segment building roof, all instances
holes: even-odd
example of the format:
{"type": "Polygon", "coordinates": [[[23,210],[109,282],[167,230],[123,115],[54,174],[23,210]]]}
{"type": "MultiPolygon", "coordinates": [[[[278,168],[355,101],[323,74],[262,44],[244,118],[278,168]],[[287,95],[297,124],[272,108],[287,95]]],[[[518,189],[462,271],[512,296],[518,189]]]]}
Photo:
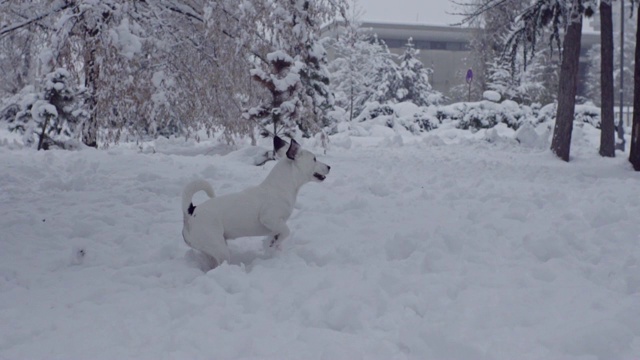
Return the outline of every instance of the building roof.
{"type": "MultiPolygon", "coordinates": [[[[468,42],[471,38],[472,33],[478,28],[455,26],[420,24],[379,22],[367,21],[361,23],[361,28],[365,29],[369,29],[380,38],[408,39],[410,36],[414,40],[433,40],[457,42],[468,42]]],[[[600,43],[600,36],[599,32],[593,31],[585,31],[582,35],[582,45],[587,48],[600,43]]]]}
{"type": "Polygon", "coordinates": [[[474,29],[466,27],[461,27],[441,25],[412,24],[402,23],[367,22],[363,22],[360,27],[364,29],[369,28],[381,38],[394,38],[407,39],[410,37],[416,40],[427,40],[437,38],[442,41],[446,41],[465,42],[469,40],[471,34],[474,29]]]}

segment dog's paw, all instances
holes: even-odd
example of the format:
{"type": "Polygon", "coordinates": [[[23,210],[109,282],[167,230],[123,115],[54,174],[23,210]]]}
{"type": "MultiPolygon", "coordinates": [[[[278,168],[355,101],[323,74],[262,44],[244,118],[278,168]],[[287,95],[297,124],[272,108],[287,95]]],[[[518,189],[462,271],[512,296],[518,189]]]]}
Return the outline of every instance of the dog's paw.
{"type": "Polygon", "coordinates": [[[263,238],[262,242],[263,244],[263,248],[266,249],[273,247],[277,240],[276,239],[274,236],[268,236],[264,238],[263,238]]]}
{"type": "Polygon", "coordinates": [[[269,236],[263,239],[263,248],[268,252],[274,251],[277,250],[281,250],[281,241],[277,235],[275,236],[269,236]]]}
{"type": "Polygon", "coordinates": [[[279,235],[275,235],[271,240],[269,246],[273,248],[274,247],[278,247],[280,243],[279,240],[279,235]]]}

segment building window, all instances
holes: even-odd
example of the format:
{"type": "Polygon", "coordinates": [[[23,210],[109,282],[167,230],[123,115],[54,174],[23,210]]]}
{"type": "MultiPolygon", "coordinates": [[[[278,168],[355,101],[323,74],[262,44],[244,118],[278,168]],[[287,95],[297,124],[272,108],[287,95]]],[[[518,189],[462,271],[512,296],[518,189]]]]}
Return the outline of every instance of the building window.
{"type": "Polygon", "coordinates": [[[430,45],[428,41],[416,41],[414,42],[415,48],[420,49],[429,49],[429,45],[430,45]]]}
{"type": "Polygon", "coordinates": [[[447,50],[456,51],[461,51],[466,50],[466,43],[460,42],[447,42],[446,44],[446,48],[447,50]]]}
{"type": "Polygon", "coordinates": [[[447,44],[446,42],[438,41],[434,41],[430,42],[430,47],[431,49],[440,50],[444,50],[447,48],[447,44]]]}
{"type": "Polygon", "coordinates": [[[404,48],[404,46],[407,42],[406,40],[394,39],[383,39],[383,40],[390,49],[399,49],[404,48]]]}
{"type": "MultiPolygon", "coordinates": [[[[462,51],[468,51],[468,44],[464,42],[455,42],[437,41],[417,40],[413,41],[415,49],[432,50],[462,51]]],[[[397,39],[387,38],[385,39],[380,39],[387,45],[389,49],[401,50],[405,48],[408,41],[407,39],[397,39]]]]}

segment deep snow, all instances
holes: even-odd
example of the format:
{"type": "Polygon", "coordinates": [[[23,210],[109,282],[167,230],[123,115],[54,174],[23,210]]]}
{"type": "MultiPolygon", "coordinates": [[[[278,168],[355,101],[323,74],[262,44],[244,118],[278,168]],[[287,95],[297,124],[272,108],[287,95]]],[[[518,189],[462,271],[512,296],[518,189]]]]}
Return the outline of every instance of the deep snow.
{"type": "Polygon", "coordinates": [[[259,237],[231,242],[233,262],[204,273],[197,256],[181,239],[180,192],[189,179],[208,179],[220,195],[261,182],[274,163],[257,168],[250,163],[259,150],[243,144],[233,151],[215,142],[158,141],[142,150],[124,144],[107,150],[56,151],[38,152],[0,144],[0,359],[507,359],[637,359],[640,355],[640,175],[632,171],[623,153],[613,160],[597,156],[597,131],[586,124],[575,129],[572,163],[565,163],[552,156],[545,146],[524,147],[513,140],[514,134],[506,128],[475,133],[443,128],[418,136],[397,133],[382,127],[365,125],[334,136],[326,156],[308,140],[305,144],[333,168],[326,182],[304,186],[289,224],[293,235],[276,255],[265,255],[259,237]]]}

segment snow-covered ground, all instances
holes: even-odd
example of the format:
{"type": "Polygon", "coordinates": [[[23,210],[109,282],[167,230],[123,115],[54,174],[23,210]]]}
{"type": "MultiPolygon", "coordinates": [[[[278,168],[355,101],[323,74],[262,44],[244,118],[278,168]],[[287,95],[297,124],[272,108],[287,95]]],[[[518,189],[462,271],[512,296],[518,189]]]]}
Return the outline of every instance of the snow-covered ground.
{"type": "Polygon", "coordinates": [[[333,168],[325,183],[305,185],[289,223],[293,235],[274,256],[266,256],[257,237],[231,242],[233,262],[204,273],[197,256],[181,240],[180,189],[193,178],[210,180],[219,195],[260,183],[274,163],[259,168],[250,164],[258,149],[243,145],[233,151],[215,142],[158,141],[142,150],[124,145],[105,150],[57,151],[38,152],[0,143],[0,218],[0,359],[461,359],[555,359],[637,359],[640,355],[640,175],[632,171],[623,154],[612,160],[597,156],[597,131],[588,125],[575,128],[572,163],[559,161],[543,146],[517,144],[508,128],[471,133],[444,127],[423,135],[398,134],[381,126],[363,126],[335,135],[326,155],[309,140],[305,143],[333,168]]]}

